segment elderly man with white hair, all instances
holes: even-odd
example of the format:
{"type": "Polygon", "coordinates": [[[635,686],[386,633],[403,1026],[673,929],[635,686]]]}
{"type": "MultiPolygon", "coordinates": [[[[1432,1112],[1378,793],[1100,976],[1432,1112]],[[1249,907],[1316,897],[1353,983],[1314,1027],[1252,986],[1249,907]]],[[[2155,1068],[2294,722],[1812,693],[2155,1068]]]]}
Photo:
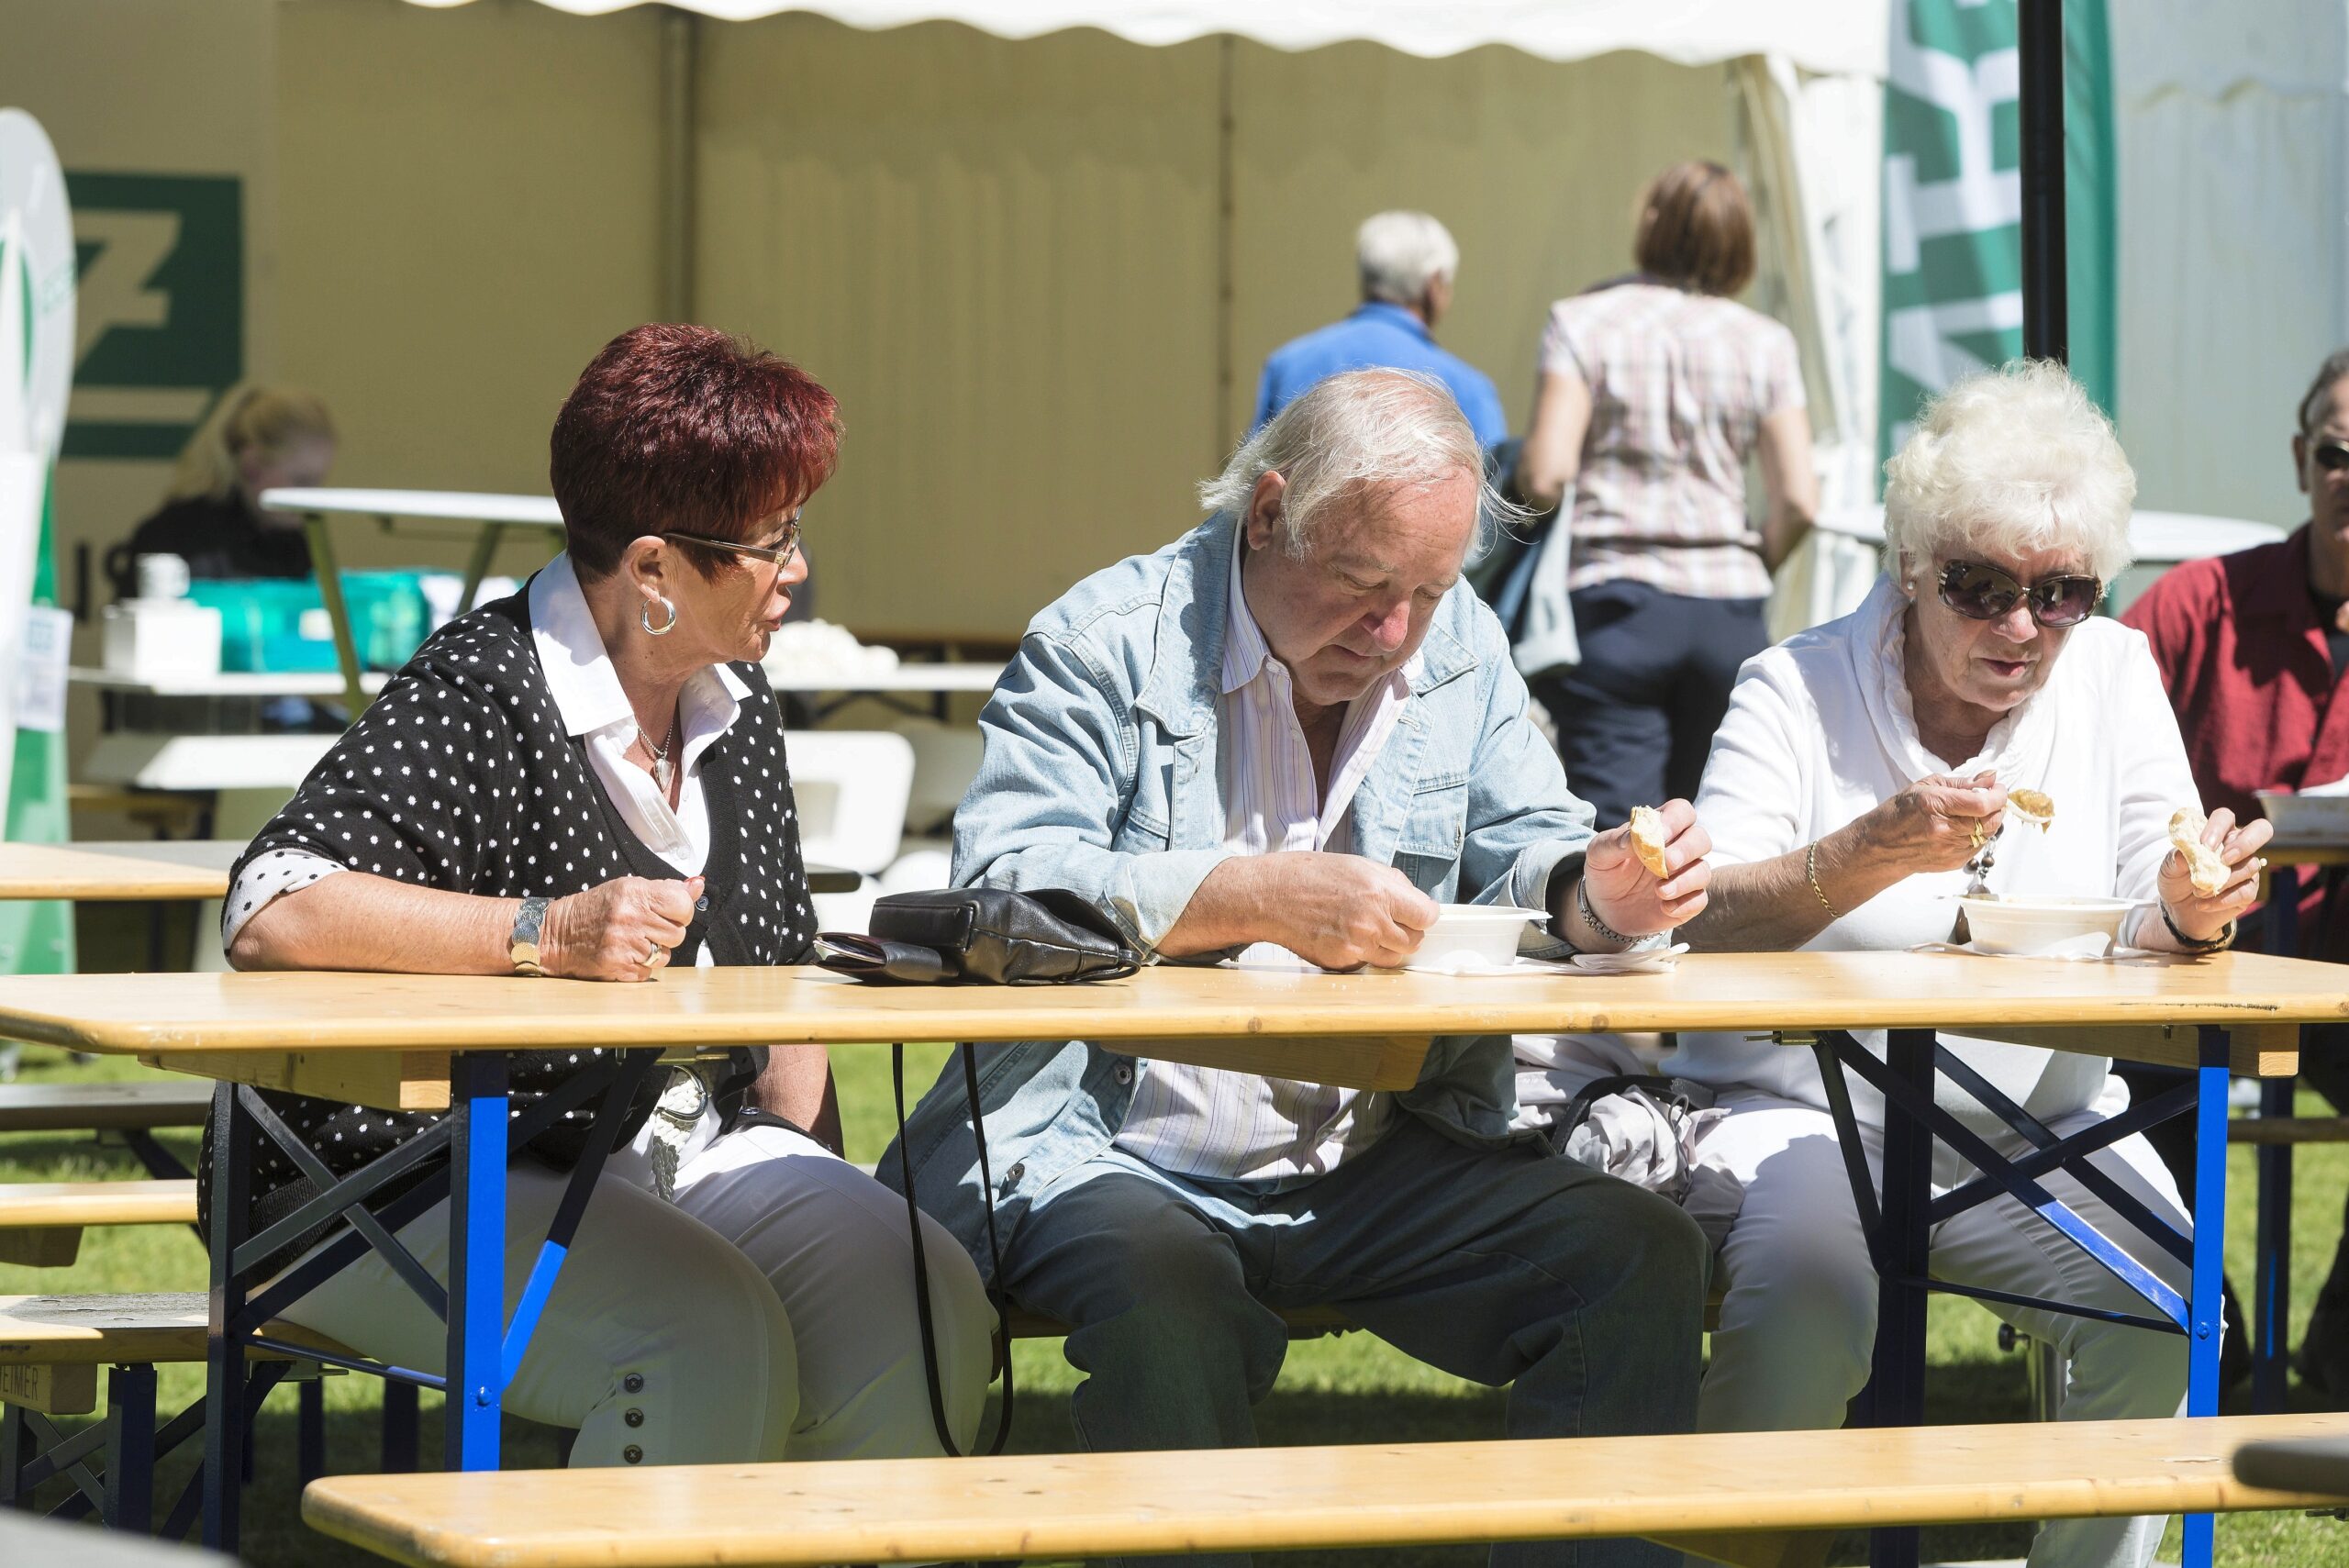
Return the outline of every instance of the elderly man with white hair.
{"type": "Polygon", "coordinates": [[[1434,343],[1433,329],[1451,306],[1460,255],[1453,236],[1438,219],[1423,212],[1397,210],[1379,213],[1365,220],[1356,234],[1356,256],[1362,303],[1347,318],[1290,341],[1269,355],[1262,373],[1254,428],[1261,428],[1300,393],[1330,375],[1358,369],[1385,367],[1416,372],[1436,378],[1453,395],[1481,446],[1490,447],[1507,437],[1508,423],[1493,382],[1479,370],[1434,343]]]}
{"type": "MultiPolygon", "coordinates": [[[[1706,839],[1686,802],[1666,803],[1664,875],[1647,871],[1622,829],[1597,836],[1528,709],[1500,625],[1461,579],[1485,495],[1477,441],[1444,388],[1426,378],[1373,370],[1327,379],[1285,409],[1201,492],[1214,517],[1157,552],[1099,571],[1037,617],[983,715],[985,762],[956,820],[957,884],[1074,890],[1107,912],[1153,962],[1208,962],[1257,948],[1332,969],[1399,963],[1447,901],[1525,905],[1547,913],[1535,951],[1613,951],[1679,925],[1703,906],[1706,839]]],[[[1412,1090],[1377,1094],[1119,1055],[1077,1040],[979,1047],[978,1076],[1007,1291],[1022,1305],[1067,1323],[1077,1434],[1096,1451],[1236,1446],[1253,1440],[1251,1407],[1272,1388],[1287,1346],[1281,1308],[1334,1304],[1367,1330],[1461,1377],[1510,1388],[1509,1432],[1553,1437],[1686,1430],[1694,1415],[1708,1245],[1669,1201],[1555,1156],[1513,1122],[1512,1067],[1506,1038],[1439,1040],[1412,1090]]],[[[908,1158],[917,1197],[991,1269],[981,1170],[959,1070],[933,1087],[878,1169],[893,1182],[908,1158]]],[[[1505,1545],[1495,1561],[1511,1564],[1664,1564],[1677,1559],[1653,1545],[1617,1543],[1505,1545]]]]}
{"type": "MultiPolygon", "coordinates": [[[[2222,887],[2201,894],[2168,836],[2172,813],[2198,803],[2179,732],[2143,635],[2094,614],[2106,584],[2125,566],[2135,478],[2108,423],[2058,365],[2033,361],[1964,378],[1931,406],[1887,470],[1887,573],[1855,614],[1798,636],[1746,662],[1709,760],[1697,806],[1713,838],[1711,904],[1686,932],[1696,946],[1734,950],[1898,950],[1948,940],[1973,862],[1998,895],[2116,896],[2133,901],[2121,940],[2173,953],[2221,948],[2254,896],[2267,825],[2214,813],[2203,839],[2230,866],[2222,887]],[[2026,789],[2046,795],[2053,820],[2029,826],[2017,809],[2026,789]]],[[[1697,1162],[1742,1187],[1742,1205],[1720,1254],[1726,1294],[1700,1404],[1700,1425],[1714,1430],[1836,1427],[1869,1373],[1878,1290],[1814,1056],[1737,1034],[1687,1034],[1664,1070],[1711,1084],[1729,1114],[1701,1134],[1697,1162]]],[[[1947,1218],[1932,1234],[1932,1276],[1981,1290],[2143,1314],[2142,1297],[2009,1196],[1947,1218]]],[[[2069,1360],[2060,1413],[2069,1420],[2177,1414],[2187,1387],[2187,1344],[2169,1334],[1987,1299],[1991,1311],[2069,1360]]],[[[1944,1037],[1954,1055],[2061,1137],[2120,1114],[2129,1095],[2101,1058],[1944,1037]]],[[[2051,1522],[2034,1540],[2032,1568],[2142,1568],[2163,1533],[2159,1518],[2051,1522]]],[[[2188,1288],[2187,1266],[2066,1173],[2038,1179],[2176,1291],[2188,1288]]],[[[2142,1135],[2129,1135],[2094,1158],[2110,1180],[2181,1230],[2188,1224],[2176,1187],[2142,1135]]],[[[2012,1159],[2029,1146],[1981,1104],[1944,1079],[1943,1106],[2012,1159]]],[[[1872,1162],[1881,1165],[1882,1100],[1857,1084],[1852,1095],[1872,1162]]],[[[1947,1148],[1935,1145],[1937,1193],[1974,1174],[1947,1148]]]]}

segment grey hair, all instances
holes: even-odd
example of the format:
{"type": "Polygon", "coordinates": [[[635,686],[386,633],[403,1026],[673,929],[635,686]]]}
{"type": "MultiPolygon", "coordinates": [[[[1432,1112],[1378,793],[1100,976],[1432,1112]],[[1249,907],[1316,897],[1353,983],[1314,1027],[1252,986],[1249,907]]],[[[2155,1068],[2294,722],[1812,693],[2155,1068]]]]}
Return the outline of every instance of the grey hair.
{"type": "Polygon", "coordinates": [[[2314,437],[2317,426],[2324,417],[2334,412],[2331,392],[2343,379],[2349,379],[2349,347],[2334,350],[2323,361],[2299,406],[2299,431],[2303,438],[2314,437]]]}
{"type": "Polygon", "coordinates": [[[1886,465],[1885,525],[1887,551],[1899,570],[1914,572],[1954,550],[1983,549],[2011,556],[2066,548],[2080,550],[2098,576],[2110,583],[2131,562],[2129,523],[2137,490],[2137,480],[2108,419],[2062,366],[2051,361],[2021,361],[1963,376],[1926,406],[1908,440],[1886,465]]]}
{"type": "Polygon", "coordinates": [[[1408,306],[1419,303],[1434,277],[1456,278],[1459,261],[1458,246],[1445,226],[1428,213],[1408,210],[1392,210],[1375,215],[1363,223],[1356,235],[1356,260],[1364,297],[1408,306]]]}
{"type": "Polygon", "coordinates": [[[1473,553],[1484,550],[1495,524],[1521,520],[1526,514],[1498,496],[1485,479],[1484,450],[1447,386],[1429,374],[1392,369],[1370,369],[1334,374],[1311,386],[1240,445],[1220,474],[1198,485],[1199,500],[1210,511],[1244,518],[1260,479],[1275,471],[1287,482],[1282,506],[1281,542],[1289,555],[1306,555],[1316,522],[1326,508],[1364,489],[1431,483],[1463,468],[1479,476],[1479,520],[1473,553]]]}

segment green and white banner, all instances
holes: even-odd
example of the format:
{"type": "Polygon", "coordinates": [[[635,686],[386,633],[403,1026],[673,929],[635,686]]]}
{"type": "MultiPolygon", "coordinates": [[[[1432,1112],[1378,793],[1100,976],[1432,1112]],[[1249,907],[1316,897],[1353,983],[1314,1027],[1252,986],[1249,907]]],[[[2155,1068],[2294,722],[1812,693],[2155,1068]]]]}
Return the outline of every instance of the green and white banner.
{"type": "MultiPolygon", "coordinates": [[[[62,439],[73,364],[75,253],[62,172],[47,136],[28,114],[0,108],[0,839],[59,842],[68,834],[62,724],[62,686],[69,625],[55,606],[52,556],[53,472],[62,439]]],[[[69,972],[74,960],[70,905],[60,903],[0,904],[0,973],[69,972]]]]}
{"type": "MultiPolygon", "coordinates": [[[[1893,0],[1885,117],[1883,355],[1878,428],[1881,458],[1904,440],[1921,401],[1966,372],[2021,354],[2020,117],[2017,0],[1893,0]]],[[[2113,146],[2110,59],[2104,0],[2065,0],[2066,181],[2069,356],[2074,373],[2109,412],[2114,384],[2113,146]]]]}

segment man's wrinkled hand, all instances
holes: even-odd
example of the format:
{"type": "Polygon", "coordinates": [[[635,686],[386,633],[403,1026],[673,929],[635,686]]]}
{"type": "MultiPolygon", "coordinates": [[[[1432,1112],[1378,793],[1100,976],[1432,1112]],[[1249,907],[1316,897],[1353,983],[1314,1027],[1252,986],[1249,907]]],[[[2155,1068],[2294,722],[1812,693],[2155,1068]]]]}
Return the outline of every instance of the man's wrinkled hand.
{"type": "Polygon", "coordinates": [[[1278,942],[1308,962],[1331,970],[1397,966],[1415,951],[1438,915],[1439,906],[1398,871],[1355,855],[1295,851],[1264,858],[1279,873],[1270,892],[1288,929],[1278,942]]]}

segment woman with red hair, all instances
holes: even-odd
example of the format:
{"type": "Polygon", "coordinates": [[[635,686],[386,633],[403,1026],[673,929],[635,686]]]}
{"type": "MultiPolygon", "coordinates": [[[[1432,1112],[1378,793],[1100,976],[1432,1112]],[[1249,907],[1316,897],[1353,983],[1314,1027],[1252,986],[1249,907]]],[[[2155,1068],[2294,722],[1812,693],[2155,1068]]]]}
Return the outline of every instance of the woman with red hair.
{"type": "MultiPolygon", "coordinates": [[[[624,984],[649,982],[672,964],[794,964],[807,960],[814,929],[778,709],[759,662],[807,571],[798,548],[803,507],[833,472],[841,426],[832,395],[789,362],[703,327],[645,326],[618,338],[590,362],[555,420],[550,471],[567,549],[517,594],[455,619],[425,644],[244,854],[224,912],[224,941],[235,967],[556,976],[624,984]]],[[[938,1453],[903,1203],[839,1156],[838,1114],[822,1047],[777,1047],[653,1077],[596,1186],[507,1406],[526,1418],[578,1429],[574,1465],[938,1453]]],[[[394,1364],[439,1371],[444,1325],[373,1251],[285,1309],[284,1316],[394,1364]]],[[[969,1445],[990,1373],[992,1318],[968,1254],[933,1223],[926,1245],[944,1420],[969,1445]]],[[[276,1120],[336,1177],[362,1168],[438,1119],[271,1092],[276,1120]]],[[[509,1282],[520,1285],[584,1150],[585,1129],[568,1113],[515,1159],[509,1177],[509,1282]]],[[[250,1235],[295,1212],[317,1190],[265,1138],[249,1176],[250,1235]]],[[[552,1042],[511,1068],[516,1110],[558,1090],[596,1055],[552,1042]]],[[[408,1251],[445,1281],[451,1228],[445,1201],[397,1231],[408,1251]]],[[[285,1249],[279,1271],[339,1232],[340,1222],[285,1249]]],[[[384,1191],[387,1202],[446,1164],[429,1159],[384,1191]]]]}

